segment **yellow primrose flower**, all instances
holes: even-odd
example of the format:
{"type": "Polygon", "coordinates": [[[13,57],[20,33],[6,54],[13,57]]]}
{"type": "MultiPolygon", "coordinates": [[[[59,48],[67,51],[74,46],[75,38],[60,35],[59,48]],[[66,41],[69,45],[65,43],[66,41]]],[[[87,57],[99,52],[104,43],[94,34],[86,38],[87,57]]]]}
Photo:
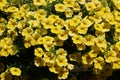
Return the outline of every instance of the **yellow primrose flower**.
{"type": "Polygon", "coordinates": [[[31,42],[33,38],[31,36],[27,36],[26,38],[25,36],[24,43],[25,48],[27,48],[31,47],[32,43],[31,45],[31,42]]]}
{"type": "Polygon", "coordinates": [[[41,48],[35,48],[34,51],[34,55],[38,57],[42,57],[44,53],[43,49],[41,48]]]}
{"type": "Polygon", "coordinates": [[[4,24],[0,24],[0,35],[2,35],[5,30],[6,26],[4,24]]]}
{"type": "MultiPolygon", "coordinates": [[[[110,31],[111,26],[110,23],[104,22],[104,24],[102,32],[106,32],[110,31]]],[[[115,23],[114,21],[113,24],[115,23]]],[[[112,23],[111,22],[111,24],[112,24],[112,23]]]]}
{"type": "Polygon", "coordinates": [[[12,80],[12,75],[10,73],[6,72],[2,72],[0,75],[0,79],[3,80],[12,80]]]}
{"type": "Polygon", "coordinates": [[[41,5],[45,6],[46,5],[46,1],[44,0],[33,0],[33,4],[37,6],[41,6],[41,5]]]}
{"type": "Polygon", "coordinates": [[[10,73],[15,76],[20,76],[21,75],[21,71],[20,68],[12,67],[10,69],[10,73]]]}
{"type": "Polygon", "coordinates": [[[86,46],[85,43],[80,43],[82,44],[76,44],[77,50],[81,50],[79,51],[84,50],[85,50],[86,46]]]}
{"type": "Polygon", "coordinates": [[[62,67],[63,66],[67,66],[68,62],[67,63],[67,58],[63,56],[58,56],[56,59],[56,61],[57,65],[62,67]]]}
{"type": "Polygon", "coordinates": [[[106,18],[106,20],[109,24],[113,25],[116,24],[115,18],[114,18],[113,14],[108,14],[106,18]]]}
{"type": "Polygon", "coordinates": [[[94,3],[93,2],[89,2],[85,4],[86,9],[89,11],[94,10],[96,7],[94,3]]]}
{"type": "Polygon", "coordinates": [[[74,69],[74,65],[72,64],[68,64],[67,67],[67,69],[72,70],[74,69]]]}
{"type": "Polygon", "coordinates": [[[54,40],[56,46],[63,46],[64,41],[59,39],[58,37],[55,37],[54,40]]]}
{"type": "Polygon", "coordinates": [[[78,16],[74,16],[71,20],[70,18],[70,26],[77,26],[80,22],[80,18],[78,16]]]}
{"type": "Polygon", "coordinates": [[[53,46],[54,48],[55,43],[51,42],[45,42],[43,45],[46,51],[50,51],[53,46]]]}
{"type": "Polygon", "coordinates": [[[78,29],[79,34],[86,34],[88,30],[88,27],[84,26],[86,25],[81,24],[77,26],[77,31],[78,29]]]}
{"type": "Polygon", "coordinates": [[[73,14],[73,10],[70,8],[66,8],[65,13],[66,18],[68,18],[72,17],[73,14]]]}
{"type": "Polygon", "coordinates": [[[57,35],[60,40],[67,40],[68,38],[68,31],[62,30],[61,30],[60,34],[57,35]]]}
{"type": "Polygon", "coordinates": [[[118,21],[115,25],[115,30],[116,32],[120,32],[120,23],[118,21]]]}
{"type": "Polygon", "coordinates": [[[45,10],[43,9],[39,9],[35,12],[34,17],[35,18],[38,20],[43,20],[46,16],[47,14],[45,10]]]}
{"type": "Polygon", "coordinates": [[[92,58],[87,54],[86,54],[82,56],[82,62],[83,64],[88,66],[88,67],[92,65],[94,60],[94,58],[92,58]]]}
{"type": "Polygon", "coordinates": [[[76,36],[74,35],[79,34],[77,29],[71,29],[71,31],[70,29],[68,33],[69,35],[70,36],[76,36]]]}
{"type": "Polygon", "coordinates": [[[75,0],[63,0],[63,4],[64,3],[66,7],[73,7],[75,0]]]}
{"type": "Polygon", "coordinates": [[[61,27],[59,26],[55,26],[51,27],[51,32],[57,34],[59,34],[61,30],[61,27]]]}
{"type": "Polygon", "coordinates": [[[97,37],[95,40],[96,45],[99,47],[106,48],[107,46],[107,44],[105,38],[101,37],[97,37]]]}
{"type": "Polygon", "coordinates": [[[58,79],[61,79],[59,80],[63,79],[67,79],[68,75],[69,75],[69,71],[65,68],[61,68],[58,73],[58,79]]]}
{"type": "Polygon", "coordinates": [[[115,46],[120,52],[120,41],[118,41],[119,42],[116,42],[115,46]]]}
{"type": "Polygon", "coordinates": [[[39,57],[35,57],[34,59],[34,63],[36,67],[46,66],[45,65],[45,60],[44,62],[43,58],[39,57]]]}
{"type": "Polygon", "coordinates": [[[100,1],[98,0],[92,0],[92,1],[94,4],[96,8],[100,8],[102,5],[100,1]]]}
{"type": "Polygon", "coordinates": [[[33,33],[33,29],[30,27],[25,27],[27,28],[23,29],[22,34],[22,36],[29,36],[33,33]]]}
{"type": "Polygon", "coordinates": [[[39,37],[36,42],[36,43],[40,45],[44,43],[44,41],[43,37],[39,37]]]}
{"type": "Polygon", "coordinates": [[[97,37],[101,36],[99,37],[104,37],[105,39],[105,32],[97,31],[96,29],[95,34],[97,37]]]}
{"type": "Polygon", "coordinates": [[[66,8],[64,4],[60,3],[59,3],[55,5],[55,10],[59,12],[64,12],[66,8]]]}
{"type": "Polygon", "coordinates": [[[91,35],[87,35],[86,37],[85,35],[85,45],[89,46],[94,45],[95,37],[91,35]]]}
{"type": "Polygon", "coordinates": [[[85,27],[89,27],[93,24],[89,18],[88,20],[86,16],[84,19],[82,19],[81,25],[84,25],[85,27]]]}
{"type": "Polygon", "coordinates": [[[77,12],[81,10],[81,8],[79,4],[80,3],[75,2],[73,6],[74,7],[72,7],[74,12],[77,12]]]}
{"type": "Polygon", "coordinates": [[[112,64],[112,69],[120,69],[120,60],[117,61],[113,63],[112,64]]]}
{"type": "Polygon", "coordinates": [[[81,44],[83,41],[84,40],[83,36],[79,35],[76,35],[72,37],[73,43],[76,44],[81,44]]]}
{"type": "Polygon", "coordinates": [[[49,42],[47,43],[52,42],[54,41],[54,38],[51,36],[47,36],[43,37],[44,39],[44,43],[45,43],[49,42]]]}
{"type": "Polygon", "coordinates": [[[63,28],[64,24],[64,20],[62,18],[58,18],[55,22],[55,24],[54,22],[55,26],[59,26],[59,27],[63,28]]]}
{"type": "Polygon", "coordinates": [[[59,48],[56,52],[57,55],[60,56],[65,56],[63,57],[67,56],[67,50],[66,52],[63,48],[59,48]]]}
{"type": "Polygon", "coordinates": [[[117,55],[117,54],[114,50],[110,50],[104,57],[105,57],[105,61],[108,63],[114,62],[118,60],[117,55]]]}
{"type": "Polygon", "coordinates": [[[7,2],[7,0],[0,0],[0,7],[3,6],[5,6],[7,2]]]}
{"type": "Polygon", "coordinates": [[[17,22],[16,19],[12,19],[8,21],[7,28],[10,29],[14,30],[17,26],[17,22]]]}
{"type": "Polygon", "coordinates": [[[77,3],[84,4],[87,2],[85,0],[76,0],[79,2],[77,3]]]}
{"type": "Polygon", "coordinates": [[[97,57],[98,53],[99,52],[95,52],[94,50],[92,50],[88,52],[88,55],[92,58],[93,58],[97,57]]]}
{"type": "Polygon", "coordinates": [[[50,73],[51,72],[55,72],[54,73],[58,74],[59,70],[61,67],[56,64],[52,64],[49,68],[50,73]]]}
{"type": "Polygon", "coordinates": [[[95,60],[94,58],[94,68],[101,70],[102,70],[105,64],[104,58],[99,56],[99,58],[98,56],[95,60]]]}
{"type": "Polygon", "coordinates": [[[51,52],[46,52],[44,55],[43,60],[47,63],[54,64],[55,62],[55,55],[51,52]]]}
{"type": "Polygon", "coordinates": [[[14,6],[10,7],[5,11],[10,12],[17,12],[18,10],[18,8],[14,6]]]}
{"type": "Polygon", "coordinates": [[[93,19],[95,23],[99,23],[103,21],[102,20],[101,16],[100,16],[96,14],[93,16],[93,19]]]}
{"type": "Polygon", "coordinates": [[[103,32],[103,28],[104,24],[102,21],[102,23],[98,24],[100,23],[95,23],[94,26],[95,30],[103,32]]]}
{"type": "Polygon", "coordinates": [[[120,21],[120,12],[116,10],[113,12],[115,19],[116,20],[120,21]]]}
{"type": "Polygon", "coordinates": [[[53,25],[53,21],[51,21],[51,18],[45,18],[42,22],[43,27],[46,29],[48,29],[52,27],[53,25]]]}
{"type": "Polygon", "coordinates": [[[54,22],[59,19],[59,16],[54,14],[51,14],[51,16],[50,14],[48,18],[52,18],[50,19],[54,22]]]}
{"type": "Polygon", "coordinates": [[[20,11],[24,12],[25,11],[29,11],[30,10],[30,6],[27,4],[25,4],[20,7],[20,11]]]}

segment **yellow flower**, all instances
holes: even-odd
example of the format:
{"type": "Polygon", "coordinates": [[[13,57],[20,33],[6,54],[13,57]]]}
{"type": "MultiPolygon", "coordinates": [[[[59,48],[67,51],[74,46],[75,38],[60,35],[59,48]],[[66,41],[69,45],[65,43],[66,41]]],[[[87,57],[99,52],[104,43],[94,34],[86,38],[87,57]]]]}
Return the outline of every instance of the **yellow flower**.
{"type": "Polygon", "coordinates": [[[17,26],[17,22],[16,19],[12,19],[8,21],[7,28],[10,29],[14,30],[17,26]]]}
{"type": "Polygon", "coordinates": [[[65,13],[66,18],[72,17],[73,13],[73,10],[70,8],[66,8],[65,13]]]}
{"type": "Polygon", "coordinates": [[[69,71],[65,68],[61,68],[58,73],[58,79],[61,79],[59,80],[63,79],[67,79],[68,75],[69,75],[69,71]]]}
{"type": "Polygon", "coordinates": [[[55,57],[54,53],[50,52],[46,52],[44,55],[43,59],[46,63],[50,64],[54,64],[55,62],[55,57]]]}
{"type": "Polygon", "coordinates": [[[79,2],[77,3],[84,4],[85,4],[85,0],[76,0],[79,2]]]}
{"type": "Polygon", "coordinates": [[[116,42],[115,46],[120,52],[120,41],[118,41],[119,42],[116,42]]]}
{"type": "Polygon", "coordinates": [[[76,36],[74,35],[79,34],[77,30],[78,29],[71,29],[71,31],[70,29],[68,33],[69,35],[70,36],[76,36]]]}
{"type": "Polygon", "coordinates": [[[59,3],[55,5],[55,10],[59,12],[64,12],[66,8],[64,4],[59,3]]]}
{"type": "Polygon", "coordinates": [[[46,1],[44,0],[33,0],[33,4],[39,6],[43,5],[44,7],[46,5],[46,1]]]}
{"type": "Polygon", "coordinates": [[[92,58],[87,54],[86,54],[82,56],[82,62],[83,64],[88,66],[88,67],[92,65],[94,60],[94,58],[92,58]]]}
{"type": "Polygon", "coordinates": [[[94,68],[101,70],[103,69],[104,65],[105,65],[104,58],[99,56],[99,58],[98,56],[95,60],[94,58],[94,68]]]}
{"type": "Polygon", "coordinates": [[[55,43],[51,42],[45,42],[43,45],[46,51],[49,51],[54,47],[55,43]]]}
{"type": "Polygon", "coordinates": [[[63,46],[64,41],[59,39],[58,37],[53,38],[55,39],[55,45],[58,46],[63,46]]]}
{"type": "Polygon", "coordinates": [[[44,43],[44,41],[43,37],[39,37],[36,43],[40,45],[44,43]]]}
{"type": "Polygon", "coordinates": [[[36,66],[38,67],[45,66],[45,60],[44,62],[43,58],[39,57],[35,57],[34,60],[35,67],[36,66]]]}
{"type": "Polygon", "coordinates": [[[3,80],[12,80],[12,75],[11,74],[7,72],[4,72],[0,74],[0,79],[3,80]]]}
{"type": "Polygon", "coordinates": [[[0,0],[0,6],[5,6],[7,2],[7,0],[0,0]]]}
{"type": "Polygon", "coordinates": [[[94,23],[95,22],[96,23],[100,23],[102,20],[101,16],[100,16],[96,14],[93,16],[94,23]]]}
{"type": "Polygon", "coordinates": [[[29,11],[30,10],[30,6],[27,4],[25,4],[20,7],[20,11],[24,12],[25,11],[29,11]]]}
{"type": "Polygon", "coordinates": [[[27,48],[31,47],[32,43],[31,45],[31,41],[34,39],[30,36],[27,36],[26,38],[25,36],[24,43],[25,48],[27,48]]]}
{"type": "Polygon", "coordinates": [[[0,56],[8,57],[9,56],[8,49],[6,48],[7,49],[3,48],[0,50],[0,56]]]}
{"type": "Polygon", "coordinates": [[[18,10],[18,8],[14,6],[10,7],[5,11],[10,12],[17,12],[18,10]]]}
{"type": "Polygon", "coordinates": [[[112,64],[112,69],[120,69],[120,60],[117,61],[113,63],[112,64]]]}
{"type": "Polygon", "coordinates": [[[59,26],[59,27],[63,28],[64,24],[64,20],[62,18],[58,18],[55,22],[55,24],[54,22],[55,26],[59,26]]]}
{"type": "Polygon", "coordinates": [[[51,16],[50,14],[48,18],[52,18],[50,19],[54,22],[59,19],[59,16],[54,14],[51,14],[51,16]]]}
{"type": "Polygon", "coordinates": [[[86,9],[89,11],[94,10],[96,7],[94,3],[93,2],[89,2],[85,4],[86,9]]]}
{"type": "Polygon", "coordinates": [[[80,43],[82,44],[76,44],[77,50],[85,50],[86,46],[85,43],[80,43]]]}
{"type": "Polygon", "coordinates": [[[42,57],[44,53],[43,49],[41,48],[35,48],[34,53],[34,55],[38,57],[42,57]]]}
{"type": "Polygon", "coordinates": [[[65,56],[63,57],[67,56],[67,50],[66,52],[63,48],[59,48],[56,52],[57,55],[60,56],[65,56]]]}
{"type": "Polygon", "coordinates": [[[88,55],[92,58],[93,58],[97,57],[98,53],[99,52],[95,52],[94,50],[92,50],[88,52],[88,55]]]}
{"type": "Polygon", "coordinates": [[[55,26],[51,27],[51,32],[57,34],[59,34],[61,30],[62,29],[58,26],[55,26]]]}
{"type": "Polygon", "coordinates": [[[70,18],[70,26],[77,26],[80,22],[80,18],[78,16],[74,16],[71,20],[70,18]]]}
{"type": "Polygon", "coordinates": [[[72,70],[74,69],[74,65],[72,64],[68,64],[67,67],[67,69],[72,70]]]}
{"type": "Polygon", "coordinates": [[[86,34],[88,30],[88,27],[84,26],[86,25],[81,24],[77,26],[77,31],[78,29],[79,34],[86,34]]]}
{"type": "Polygon", "coordinates": [[[120,32],[120,23],[118,21],[115,25],[115,30],[116,32],[120,32]]]}
{"type": "Polygon", "coordinates": [[[79,3],[75,2],[73,6],[73,11],[76,12],[80,11],[81,9],[79,3]]]}
{"type": "Polygon", "coordinates": [[[103,38],[105,37],[97,37],[95,40],[97,46],[99,47],[106,48],[107,47],[107,43],[105,39],[103,38]]]}
{"type": "Polygon", "coordinates": [[[75,0],[63,0],[63,4],[64,3],[66,7],[73,7],[75,0]]]}
{"type": "Polygon", "coordinates": [[[67,40],[68,38],[68,31],[62,30],[61,30],[60,34],[57,35],[60,40],[67,40]]]}
{"type": "Polygon", "coordinates": [[[42,22],[43,27],[46,29],[51,29],[49,28],[53,27],[53,21],[51,21],[51,18],[45,18],[42,22]]]}
{"type": "Polygon", "coordinates": [[[118,60],[117,55],[117,54],[114,50],[110,50],[104,57],[105,57],[105,61],[108,63],[114,62],[118,60]]]}
{"type": "Polygon", "coordinates": [[[114,18],[113,14],[108,14],[106,20],[109,24],[114,25],[116,22],[114,18]]]}
{"type": "Polygon", "coordinates": [[[76,44],[81,44],[83,42],[84,38],[80,35],[76,35],[72,37],[73,43],[76,44]]]}
{"type": "Polygon", "coordinates": [[[15,76],[20,76],[21,75],[21,71],[20,68],[12,67],[10,69],[10,73],[15,76]]]}
{"type": "Polygon", "coordinates": [[[91,2],[93,2],[96,8],[100,8],[102,5],[100,1],[98,0],[94,0],[91,2]]]}
{"type": "Polygon", "coordinates": [[[67,58],[63,56],[58,56],[56,59],[56,61],[57,65],[62,67],[63,66],[67,66],[68,62],[67,63],[67,58]]]}
{"type": "Polygon", "coordinates": [[[88,46],[94,45],[95,37],[91,35],[87,35],[86,37],[85,35],[85,44],[88,46]]]}
{"type": "Polygon", "coordinates": [[[22,34],[22,36],[29,36],[33,33],[33,29],[30,27],[25,27],[27,28],[23,29],[22,34]]]}
{"type": "Polygon", "coordinates": [[[113,14],[114,14],[115,20],[116,20],[120,21],[120,12],[116,10],[115,10],[113,14]]]}
{"type": "Polygon", "coordinates": [[[60,67],[56,64],[52,64],[49,68],[49,71],[52,72],[56,73],[56,75],[59,71],[60,67]]]}
{"type": "Polygon", "coordinates": [[[43,20],[46,16],[47,15],[45,10],[43,9],[38,9],[34,14],[34,18],[36,18],[38,20],[43,20]]]}
{"type": "Polygon", "coordinates": [[[103,31],[103,29],[104,23],[100,23],[99,25],[99,23],[95,23],[94,26],[95,30],[100,31],[104,32],[103,31]]]}

